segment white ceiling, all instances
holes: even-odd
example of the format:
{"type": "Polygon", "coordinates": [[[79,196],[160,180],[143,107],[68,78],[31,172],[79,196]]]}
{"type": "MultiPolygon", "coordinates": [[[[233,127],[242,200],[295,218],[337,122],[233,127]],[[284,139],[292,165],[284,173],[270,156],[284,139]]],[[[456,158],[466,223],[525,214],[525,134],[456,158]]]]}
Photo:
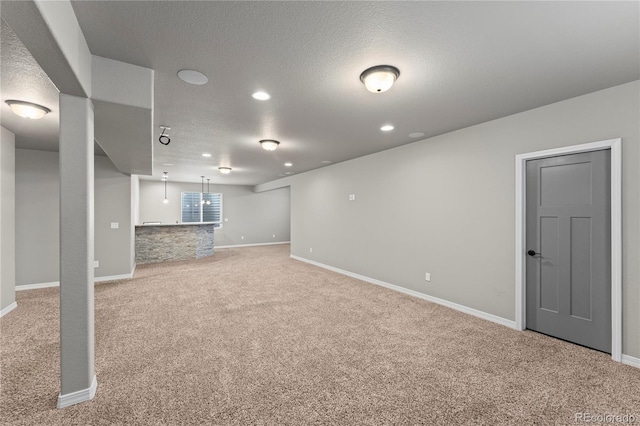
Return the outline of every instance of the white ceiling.
{"type": "MultiPolygon", "coordinates": [[[[407,135],[421,131],[429,137],[634,80],[640,79],[639,2],[202,2],[73,1],[73,7],[92,54],[155,69],[154,148],[154,178],[168,170],[171,179],[198,182],[203,174],[215,183],[256,184],[276,179],[289,170],[298,173],[323,166],[322,160],[339,162],[416,141],[407,135]],[[364,69],[381,63],[399,67],[401,76],[390,91],[380,94],[368,93],[358,78],[364,69]],[[202,71],[210,80],[205,86],[191,86],[176,78],[177,71],[187,68],[202,71]],[[261,150],[258,139],[278,139],[282,144],[274,153],[261,150]],[[157,143],[161,124],[171,126],[169,147],[157,143]],[[250,98],[255,90],[266,90],[273,98],[263,103],[250,98]],[[216,172],[218,166],[232,166],[233,173],[225,177],[216,172]],[[389,122],[396,130],[386,133],[378,129],[389,122]],[[282,164],[289,161],[295,165],[289,169],[282,164]],[[214,155],[203,159],[203,151],[214,155]]],[[[4,50],[2,91],[5,100],[4,50]]]]}

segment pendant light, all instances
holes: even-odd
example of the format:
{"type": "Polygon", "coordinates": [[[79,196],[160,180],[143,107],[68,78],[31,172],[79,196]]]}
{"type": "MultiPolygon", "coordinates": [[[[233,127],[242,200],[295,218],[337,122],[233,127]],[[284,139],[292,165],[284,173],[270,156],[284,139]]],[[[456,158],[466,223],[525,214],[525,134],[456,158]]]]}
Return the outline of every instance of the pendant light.
{"type": "MultiPolygon", "coordinates": [[[[209,188],[210,183],[210,179],[208,177],[207,179],[207,195],[209,194],[210,186],[209,188]]],[[[206,201],[207,206],[208,205],[212,204],[211,203],[211,202],[208,198],[206,201]]]]}
{"type": "Polygon", "coordinates": [[[169,203],[169,201],[167,197],[167,188],[168,172],[163,172],[163,176],[162,180],[164,181],[164,196],[163,203],[165,204],[169,203]]]}
{"type": "Polygon", "coordinates": [[[204,196],[204,176],[201,176],[201,204],[203,204],[205,203],[204,196]]]}

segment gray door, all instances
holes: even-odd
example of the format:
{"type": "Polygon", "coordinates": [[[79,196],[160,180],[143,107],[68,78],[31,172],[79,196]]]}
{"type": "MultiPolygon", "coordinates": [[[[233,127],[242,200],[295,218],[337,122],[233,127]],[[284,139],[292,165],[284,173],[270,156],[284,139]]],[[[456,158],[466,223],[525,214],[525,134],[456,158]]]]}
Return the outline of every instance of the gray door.
{"type": "Polygon", "coordinates": [[[529,329],[606,352],[611,353],[610,176],[610,150],[598,151],[527,161],[526,211],[527,219],[526,237],[527,241],[526,325],[529,329]]]}

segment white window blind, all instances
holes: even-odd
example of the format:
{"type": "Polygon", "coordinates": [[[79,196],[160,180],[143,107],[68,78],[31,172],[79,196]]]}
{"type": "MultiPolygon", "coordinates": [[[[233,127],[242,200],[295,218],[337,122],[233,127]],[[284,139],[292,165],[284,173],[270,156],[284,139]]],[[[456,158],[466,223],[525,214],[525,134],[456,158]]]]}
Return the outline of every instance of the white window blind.
{"type": "Polygon", "coordinates": [[[215,228],[220,228],[222,220],[222,194],[216,193],[207,193],[181,192],[181,215],[183,223],[214,223],[215,228]]]}

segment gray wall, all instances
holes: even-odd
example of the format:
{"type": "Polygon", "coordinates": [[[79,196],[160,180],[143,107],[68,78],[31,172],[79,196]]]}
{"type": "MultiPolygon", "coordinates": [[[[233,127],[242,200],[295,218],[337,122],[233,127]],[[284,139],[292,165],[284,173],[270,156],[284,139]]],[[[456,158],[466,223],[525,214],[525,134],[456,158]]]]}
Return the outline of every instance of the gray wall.
{"type": "Polygon", "coordinates": [[[0,311],[15,302],[15,178],[15,134],[0,126],[0,311]]]}
{"type": "Polygon", "coordinates": [[[623,146],[623,354],[640,357],[640,231],[639,148],[640,83],[637,81],[431,138],[390,150],[257,186],[258,191],[290,185],[292,208],[292,254],[437,297],[511,320],[515,319],[514,251],[515,235],[515,154],[622,137],[623,146]],[[424,281],[425,272],[431,272],[431,282],[424,281]],[[348,201],[348,194],[356,194],[356,201],[348,201]]]}
{"type": "MultiPolygon", "coordinates": [[[[56,282],[59,281],[59,156],[57,152],[16,149],[16,236],[16,285],[56,282]]],[[[130,177],[117,171],[107,157],[95,157],[95,259],[99,261],[100,266],[95,269],[95,278],[129,274],[133,268],[131,248],[131,186],[130,177]],[[119,229],[110,229],[110,222],[119,222],[119,229]]]]}
{"type": "MultiPolygon", "coordinates": [[[[254,193],[251,186],[233,185],[210,185],[210,193],[223,193],[223,216],[225,220],[221,229],[216,229],[214,235],[215,247],[223,246],[285,242],[290,241],[290,200],[288,187],[262,193],[254,193]]],[[[139,201],[140,223],[151,221],[159,221],[165,223],[175,223],[180,221],[180,200],[181,192],[201,192],[201,183],[168,182],[167,189],[168,204],[163,204],[164,192],[164,185],[163,181],[140,180],[139,185],[140,196],[139,201]]]]}

